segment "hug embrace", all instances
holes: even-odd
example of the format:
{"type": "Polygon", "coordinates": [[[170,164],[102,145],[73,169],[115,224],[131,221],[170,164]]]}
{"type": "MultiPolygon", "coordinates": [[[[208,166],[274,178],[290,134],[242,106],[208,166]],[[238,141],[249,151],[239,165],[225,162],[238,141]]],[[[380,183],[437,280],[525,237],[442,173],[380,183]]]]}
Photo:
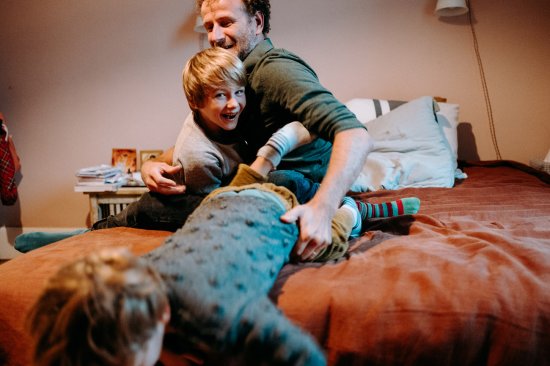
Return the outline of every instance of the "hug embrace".
{"type": "Polygon", "coordinates": [[[212,48],[200,52],[188,61],[183,72],[183,87],[192,113],[185,121],[176,143],[156,160],[146,162],[142,168],[143,179],[151,191],[122,213],[94,224],[93,230],[121,226],[177,230],[162,246],[139,258],[120,251],[96,253],[66,266],[50,280],[46,289],[31,311],[28,324],[35,341],[34,361],[38,365],[154,365],[159,358],[165,326],[170,326],[189,346],[190,361],[200,359],[203,364],[214,364],[224,357],[243,364],[304,365],[325,365],[324,353],[314,340],[285,317],[266,296],[282,267],[291,261],[332,261],[341,259],[347,252],[349,238],[360,235],[367,219],[417,213],[420,200],[410,196],[380,205],[357,201],[345,196],[370,150],[371,142],[367,131],[351,112],[320,84],[313,70],[297,56],[285,50],[275,48],[267,37],[270,27],[270,1],[222,0],[197,1],[212,48]]]}

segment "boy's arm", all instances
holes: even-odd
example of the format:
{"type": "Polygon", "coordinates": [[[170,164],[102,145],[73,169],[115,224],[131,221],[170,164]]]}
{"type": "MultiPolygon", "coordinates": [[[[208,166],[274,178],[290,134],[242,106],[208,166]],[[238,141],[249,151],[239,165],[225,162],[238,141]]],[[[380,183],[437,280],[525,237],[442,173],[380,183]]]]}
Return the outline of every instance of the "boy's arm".
{"type": "Polygon", "coordinates": [[[172,166],[174,147],[173,146],[155,158],[142,163],[141,171],[142,179],[150,191],[168,195],[179,194],[185,193],[186,185],[179,185],[170,177],[173,175],[179,173],[182,169],[180,165],[172,166]]]}
{"type": "Polygon", "coordinates": [[[283,156],[289,152],[304,144],[310,143],[314,138],[304,126],[297,120],[286,125],[274,133],[265,145],[259,149],[257,156],[253,163],[248,166],[241,164],[235,177],[229,185],[236,186],[240,186],[255,183],[266,183],[268,173],[277,168],[283,156]]]}

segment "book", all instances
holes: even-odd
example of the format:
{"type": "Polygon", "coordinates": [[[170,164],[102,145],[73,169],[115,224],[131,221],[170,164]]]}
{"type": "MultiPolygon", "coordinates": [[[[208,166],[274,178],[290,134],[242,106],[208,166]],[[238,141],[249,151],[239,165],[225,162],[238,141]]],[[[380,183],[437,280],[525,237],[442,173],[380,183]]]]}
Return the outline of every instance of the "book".
{"type": "Polygon", "coordinates": [[[121,174],[119,173],[115,175],[108,177],[87,177],[77,176],[77,180],[78,184],[87,185],[94,185],[103,184],[108,183],[106,184],[116,183],[123,179],[128,179],[121,174]]]}
{"type": "Polygon", "coordinates": [[[75,192],[102,192],[117,191],[117,189],[127,182],[127,176],[123,174],[121,168],[103,164],[101,165],[93,166],[79,169],[76,173],[77,182],[74,187],[75,192]]]}
{"type": "Polygon", "coordinates": [[[109,184],[105,183],[104,184],[88,185],[76,184],[74,187],[74,191],[77,192],[116,192],[122,185],[122,183],[113,183],[109,184]]]}
{"type": "Polygon", "coordinates": [[[111,177],[122,174],[122,171],[120,167],[112,166],[105,164],[94,166],[79,169],[76,173],[77,178],[90,179],[94,178],[97,179],[103,179],[111,177]]]}

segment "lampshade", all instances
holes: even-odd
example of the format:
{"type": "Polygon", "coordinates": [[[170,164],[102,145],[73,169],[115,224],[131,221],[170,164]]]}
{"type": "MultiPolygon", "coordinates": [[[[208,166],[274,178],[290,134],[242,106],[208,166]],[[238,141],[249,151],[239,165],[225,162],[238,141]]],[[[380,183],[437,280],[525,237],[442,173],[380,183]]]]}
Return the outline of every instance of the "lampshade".
{"type": "Polygon", "coordinates": [[[203,21],[201,16],[199,15],[198,15],[195,20],[195,24],[193,30],[198,33],[207,33],[206,30],[203,25],[203,21]]]}
{"type": "Polygon", "coordinates": [[[469,10],[465,0],[438,0],[436,6],[435,13],[439,16],[447,17],[448,16],[456,16],[464,14],[468,12],[469,10]]]}

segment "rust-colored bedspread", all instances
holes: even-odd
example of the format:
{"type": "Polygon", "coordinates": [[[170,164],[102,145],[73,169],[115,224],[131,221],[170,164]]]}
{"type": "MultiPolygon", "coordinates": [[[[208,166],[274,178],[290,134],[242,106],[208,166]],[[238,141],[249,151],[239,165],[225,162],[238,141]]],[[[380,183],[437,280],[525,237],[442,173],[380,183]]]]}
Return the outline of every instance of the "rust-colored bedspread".
{"type": "MultiPolygon", "coordinates": [[[[291,319],[312,333],[326,350],[330,365],[550,365],[550,178],[514,162],[468,165],[462,169],[470,176],[451,189],[427,188],[360,194],[372,202],[413,195],[422,199],[420,213],[413,216],[371,222],[368,233],[353,241],[350,256],[336,263],[286,265],[272,291],[272,298],[291,319]]],[[[59,265],[100,247],[121,245],[141,254],[161,244],[168,232],[118,228],[87,233],[26,254],[0,266],[0,360],[10,365],[28,364],[28,339],[22,330],[25,312],[38,294],[45,280],[59,265]]]]}

